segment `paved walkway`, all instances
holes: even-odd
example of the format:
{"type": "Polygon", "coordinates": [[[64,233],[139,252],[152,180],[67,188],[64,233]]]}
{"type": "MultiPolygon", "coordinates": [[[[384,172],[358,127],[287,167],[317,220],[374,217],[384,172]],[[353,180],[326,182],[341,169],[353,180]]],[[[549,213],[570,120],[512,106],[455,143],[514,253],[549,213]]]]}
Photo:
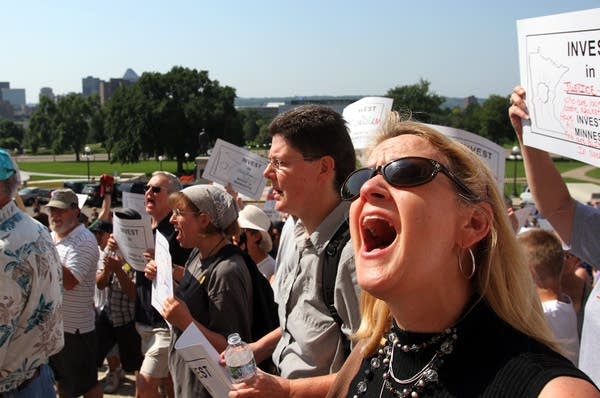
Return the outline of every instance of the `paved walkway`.
{"type": "MultiPolygon", "coordinates": [[[[113,394],[104,393],[103,397],[117,397],[121,398],[128,397],[135,397],[135,375],[132,373],[127,373],[125,379],[121,385],[118,391],[113,394]]],[[[103,368],[98,374],[98,378],[101,382],[106,374],[106,370],[103,368]]]]}
{"type": "Polygon", "coordinates": [[[563,177],[568,177],[578,179],[587,182],[595,183],[600,184],[600,179],[595,178],[587,176],[586,173],[596,168],[590,165],[586,165],[563,173],[562,174],[563,177]]]}

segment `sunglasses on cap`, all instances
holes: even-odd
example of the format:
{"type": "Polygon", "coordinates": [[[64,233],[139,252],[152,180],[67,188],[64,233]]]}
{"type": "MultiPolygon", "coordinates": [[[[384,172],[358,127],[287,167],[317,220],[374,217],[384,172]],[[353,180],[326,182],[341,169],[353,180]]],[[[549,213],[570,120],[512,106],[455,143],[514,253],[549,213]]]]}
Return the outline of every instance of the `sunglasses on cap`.
{"type": "Polygon", "coordinates": [[[380,173],[386,182],[395,187],[400,188],[414,187],[428,183],[440,172],[444,174],[456,185],[459,190],[459,195],[469,201],[479,201],[480,197],[467,187],[462,181],[443,165],[436,161],[431,159],[420,157],[405,157],[391,161],[386,164],[375,167],[357,169],[349,175],[343,184],[341,190],[341,194],[342,200],[351,201],[357,198],[360,194],[361,187],[370,179],[380,173]]]}
{"type": "Polygon", "coordinates": [[[153,193],[157,194],[160,193],[163,188],[163,187],[160,186],[146,185],[144,187],[144,192],[146,192],[150,189],[151,189],[153,193]]]}

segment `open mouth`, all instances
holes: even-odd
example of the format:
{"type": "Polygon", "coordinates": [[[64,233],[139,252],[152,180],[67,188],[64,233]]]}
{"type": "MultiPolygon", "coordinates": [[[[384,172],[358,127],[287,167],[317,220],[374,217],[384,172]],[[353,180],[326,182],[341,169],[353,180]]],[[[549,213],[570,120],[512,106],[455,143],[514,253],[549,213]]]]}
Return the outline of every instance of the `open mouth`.
{"type": "Polygon", "coordinates": [[[387,221],[381,218],[373,216],[368,216],[363,219],[362,228],[362,235],[366,253],[378,249],[384,249],[393,243],[397,235],[395,228],[387,221]]]}

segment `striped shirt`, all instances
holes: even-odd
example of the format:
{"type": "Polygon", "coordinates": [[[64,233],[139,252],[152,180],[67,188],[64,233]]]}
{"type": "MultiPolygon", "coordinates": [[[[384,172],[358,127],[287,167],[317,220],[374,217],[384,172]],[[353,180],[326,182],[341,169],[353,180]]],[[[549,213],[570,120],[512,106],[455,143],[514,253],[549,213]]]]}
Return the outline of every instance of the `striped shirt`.
{"type": "Polygon", "coordinates": [[[61,262],[67,268],[79,282],[73,289],[64,291],[63,304],[63,310],[64,332],[75,334],[78,329],[80,333],[87,333],[95,329],[94,292],[96,270],[99,257],[99,252],[97,242],[93,234],[81,223],[65,237],[59,240],[53,231],[52,233],[61,262]]]}
{"type": "MultiPolygon", "coordinates": [[[[118,277],[113,273],[110,274],[108,286],[101,291],[106,293],[106,303],[102,309],[107,314],[109,319],[112,321],[113,327],[119,327],[128,324],[134,320],[135,306],[135,300],[130,300],[128,296],[124,293],[118,277]]],[[[135,279],[135,275],[134,271],[130,265],[125,263],[122,268],[134,284],[135,279]]],[[[97,274],[103,273],[104,267],[103,259],[106,255],[106,248],[105,251],[99,251],[100,260],[98,262],[98,267],[97,274]]]]}

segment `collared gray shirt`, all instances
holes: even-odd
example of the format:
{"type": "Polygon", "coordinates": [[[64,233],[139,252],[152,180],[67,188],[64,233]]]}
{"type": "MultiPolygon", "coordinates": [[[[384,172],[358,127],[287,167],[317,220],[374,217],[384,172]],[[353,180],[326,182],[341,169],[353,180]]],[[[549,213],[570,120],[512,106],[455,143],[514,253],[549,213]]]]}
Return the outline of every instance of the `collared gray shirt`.
{"type": "MultiPolygon", "coordinates": [[[[337,230],[347,217],[349,204],[343,201],[327,216],[309,237],[301,220],[289,219],[282,231],[277,259],[276,277],[273,284],[275,295],[279,308],[279,316],[282,336],[273,354],[274,363],[278,366],[282,377],[291,379],[330,374],[338,371],[345,360],[344,350],[338,325],[331,316],[322,296],[322,269],[326,246],[337,230]]],[[[343,322],[342,332],[349,337],[358,327],[360,322],[359,303],[360,289],[356,281],[352,244],[349,240],[342,252],[335,282],[334,304],[343,322]]]]}

